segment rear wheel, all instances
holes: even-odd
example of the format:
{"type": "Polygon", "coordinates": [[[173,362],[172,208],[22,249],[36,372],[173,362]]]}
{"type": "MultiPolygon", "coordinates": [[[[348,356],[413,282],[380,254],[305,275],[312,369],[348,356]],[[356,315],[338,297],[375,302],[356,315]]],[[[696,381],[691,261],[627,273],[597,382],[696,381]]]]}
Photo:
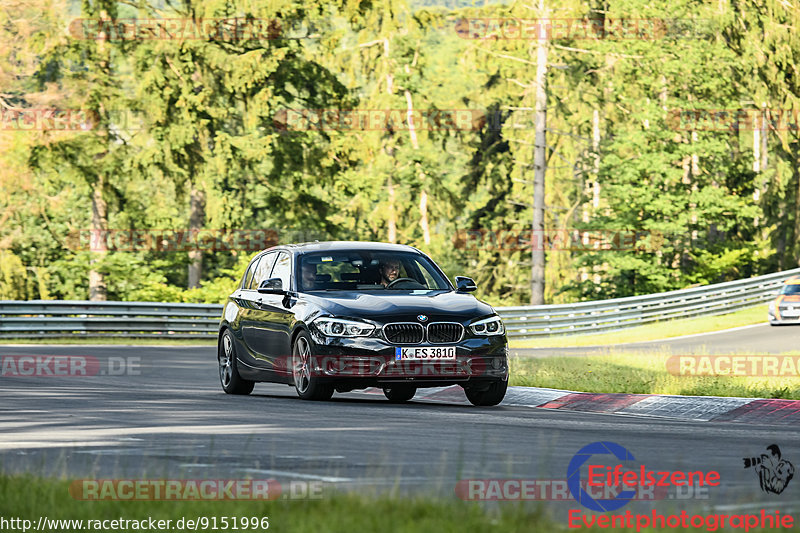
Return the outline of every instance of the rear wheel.
{"type": "Polygon", "coordinates": [[[319,378],[313,375],[314,371],[313,366],[311,347],[311,340],[306,332],[301,332],[296,338],[293,346],[292,359],[292,370],[295,387],[298,395],[301,399],[323,401],[331,398],[334,391],[334,385],[320,382],[319,378]]]}
{"type": "Polygon", "coordinates": [[[399,385],[397,386],[383,388],[384,396],[392,403],[403,403],[412,399],[416,393],[417,389],[415,386],[399,385]]]}
{"type": "Polygon", "coordinates": [[[218,360],[220,381],[223,389],[227,394],[246,395],[251,393],[255,385],[255,381],[245,380],[239,375],[237,365],[237,357],[231,331],[226,329],[223,333],[218,348],[218,360]]]}
{"type": "Polygon", "coordinates": [[[465,393],[469,402],[476,406],[494,406],[499,404],[503,399],[507,390],[507,381],[496,381],[491,383],[486,387],[477,388],[475,387],[465,387],[465,393]]]}

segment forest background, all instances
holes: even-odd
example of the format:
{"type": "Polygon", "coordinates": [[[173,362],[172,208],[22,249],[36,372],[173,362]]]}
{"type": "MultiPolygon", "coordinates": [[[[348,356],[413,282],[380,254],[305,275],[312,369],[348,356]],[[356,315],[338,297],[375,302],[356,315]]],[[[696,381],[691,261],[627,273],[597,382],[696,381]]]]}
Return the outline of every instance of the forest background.
{"type": "Polygon", "coordinates": [[[287,0],[121,1],[1,0],[0,17],[0,299],[93,299],[216,303],[224,301],[261,243],[335,239],[408,243],[430,254],[451,275],[470,275],[478,282],[478,296],[494,305],[571,302],[659,292],[793,268],[800,264],[800,104],[800,9],[790,0],[672,0],[485,2],[417,0],[340,0],[313,5],[287,0]],[[545,261],[539,274],[531,264],[545,261]]]}

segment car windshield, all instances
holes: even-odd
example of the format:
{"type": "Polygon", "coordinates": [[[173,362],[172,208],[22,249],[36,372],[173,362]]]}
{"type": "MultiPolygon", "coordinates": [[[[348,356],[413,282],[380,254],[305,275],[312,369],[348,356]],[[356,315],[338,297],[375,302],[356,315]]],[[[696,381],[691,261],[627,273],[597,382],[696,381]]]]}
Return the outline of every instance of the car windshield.
{"type": "Polygon", "coordinates": [[[784,285],[782,289],[780,294],[785,295],[800,295],[800,284],[790,284],[788,285],[784,285]]]}
{"type": "Polygon", "coordinates": [[[451,287],[446,279],[426,256],[409,252],[377,252],[361,250],[339,251],[316,252],[301,255],[298,262],[298,285],[301,291],[324,290],[375,291],[398,290],[449,290],[451,287]]]}

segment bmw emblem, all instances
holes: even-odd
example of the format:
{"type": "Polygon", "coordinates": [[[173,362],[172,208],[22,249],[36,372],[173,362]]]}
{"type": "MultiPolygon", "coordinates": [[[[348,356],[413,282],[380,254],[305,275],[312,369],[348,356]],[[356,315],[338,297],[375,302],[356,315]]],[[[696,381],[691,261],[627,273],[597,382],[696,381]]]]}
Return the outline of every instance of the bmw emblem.
{"type": "Polygon", "coordinates": [[[421,314],[417,316],[417,319],[421,322],[426,322],[428,319],[427,315],[421,314]]]}

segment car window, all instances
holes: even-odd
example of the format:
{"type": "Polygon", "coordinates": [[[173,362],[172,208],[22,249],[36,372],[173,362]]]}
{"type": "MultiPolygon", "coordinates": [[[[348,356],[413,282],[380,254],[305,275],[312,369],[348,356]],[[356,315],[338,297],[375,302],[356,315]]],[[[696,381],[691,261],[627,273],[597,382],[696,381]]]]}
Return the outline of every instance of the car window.
{"type": "Polygon", "coordinates": [[[402,281],[397,286],[397,290],[445,290],[449,288],[448,283],[427,258],[419,254],[404,252],[391,253],[362,250],[343,250],[332,253],[328,252],[318,252],[303,254],[299,259],[298,273],[309,272],[309,277],[299,283],[301,290],[386,290],[385,282],[382,282],[382,267],[387,264],[397,265],[396,274],[392,279],[407,278],[414,281],[402,281]]]}
{"type": "Polygon", "coordinates": [[[253,277],[250,286],[250,290],[257,290],[257,289],[262,281],[268,278],[277,254],[276,252],[272,252],[265,255],[259,264],[253,277]]]}
{"type": "Polygon", "coordinates": [[[255,272],[260,261],[263,256],[258,256],[251,262],[246,271],[241,285],[242,289],[249,289],[255,272]]]}
{"type": "Polygon", "coordinates": [[[429,271],[421,265],[415,264],[415,270],[420,274],[413,276],[414,278],[420,280],[427,287],[436,287],[437,283],[429,271]]]}
{"type": "Polygon", "coordinates": [[[358,268],[347,262],[321,262],[317,268],[318,274],[325,277],[327,281],[336,282],[349,281],[353,281],[349,275],[350,274],[358,274],[359,272],[358,268]]]}
{"type": "Polygon", "coordinates": [[[289,290],[290,286],[291,272],[291,259],[288,253],[284,252],[280,253],[270,276],[272,278],[280,278],[282,282],[282,286],[284,290],[289,290]]]}
{"type": "Polygon", "coordinates": [[[786,295],[800,295],[800,284],[791,284],[787,285],[784,285],[783,290],[782,288],[781,294],[786,295]]]}

